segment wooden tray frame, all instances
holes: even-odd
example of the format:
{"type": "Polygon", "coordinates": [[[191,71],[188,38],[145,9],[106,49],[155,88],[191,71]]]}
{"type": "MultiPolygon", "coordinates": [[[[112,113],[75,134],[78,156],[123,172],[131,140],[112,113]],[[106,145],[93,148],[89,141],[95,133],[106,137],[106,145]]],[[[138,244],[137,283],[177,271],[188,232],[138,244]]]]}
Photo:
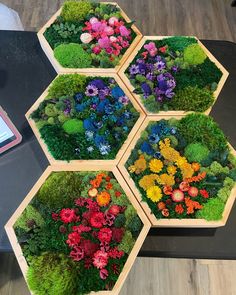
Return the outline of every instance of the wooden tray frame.
{"type": "Polygon", "coordinates": [[[146,216],[137,200],[127,184],[120,173],[117,167],[110,165],[104,164],[101,170],[101,165],[73,165],[49,166],[44,172],[14,213],[5,226],[6,231],[14,252],[17,259],[25,280],[28,268],[28,265],[24,256],[21,248],[16,236],[14,229],[14,225],[17,220],[27,206],[34,197],[42,185],[46,180],[51,173],[57,171],[111,171],[123,189],[132,204],[136,210],[143,224],[143,227],[140,233],[119,277],[115,285],[114,286],[113,290],[107,291],[92,292],[89,294],[108,295],[112,295],[119,294],[124,282],[127,278],[128,274],[132,267],[151,226],[150,222],[146,216]]]}
{"type": "Polygon", "coordinates": [[[122,88],[125,93],[129,98],[134,107],[140,115],[139,118],[131,130],[127,138],[120,149],[117,153],[116,158],[111,160],[72,160],[68,162],[61,160],[55,160],[48,150],[47,146],[41,137],[40,133],[34,121],[30,118],[30,114],[37,109],[40,103],[44,100],[48,93],[48,89],[50,86],[50,84],[47,88],[27,112],[25,116],[35,135],[37,139],[47,158],[51,165],[57,164],[68,165],[82,163],[87,164],[92,163],[101,165],[102,168],[104,164],[110,164],[117,165],[123,154],[128,147],[138,129],[139,129],[144,120],[146,116],[144,112],[140,106],[136,101],[132,95],[118,75],[114,74],[100,73],[73,73],[75,74],[79,74],[92,77],[107,77],[114,78],[119,86],[122,88]]]}
{"type": "MultiPolygon", "coordinates": [[[[50,27],[61,13],[62,8],[60,8],[50,19],[39,31],[37,34],[38,36],[39,41],[43,50],[53,66],[57,73],[73,73],[78,72],[83,73],[87,73],[91,72],[96,73],[117,73],[121,67],[125,62],[129,56],[133,51],[142,38],[142,35],[138,28],[133,24],[131,28],[136,34],[136,36],[133,41],[120,60],[119,64],[113,68],[66,68],[60,65],[58,61],[55,59],[53,50],[49,44],[44,36],[44,33],[48,27],[50,27]]],[[[115,5],[119,8],[120,8],[122,17],[128,22],[132,22],[131,21],[125,12],[124,12],[116,2],[102,2],[100,3],[107,4],[111,4],[115,5]]]]}
{"type": "MultiPolygon", "coordinates": [[[[223,213],[223,218],[218,221],[207,221],[204,219],[157,219],[149,207],[147,203],[142,200],[142,196],[139,190],[136,186],[128,171],[125,167],[125,163],[126,163],[140,136],[143,130],[145,130],[148,125],[150,121],[158,121],[162,119],[166,119],[167,120],[172,118],[180,119],[185,116],[174,116],[168,115],[170,116],[151,116],[147,117],[141,127],[136,134],[132,142],[126,151],[118,165],[118,168],[133,192],[141,206],[151,222],[152,227],[167,227],[174,228],[172,227],[185,228],[215,228],[220,227],[225,225],[229,216],[229,215],[234,203],[236,195],[236,183],[232,190],[230,195],[225,205],[225,209],[223,213]]],[[[229,144],[230,149],[233,155],[236,156],[236,152],[233,147],[229,144]]]]}
{"type": "MultiPolygon", "coordinates": [[[[143,36],[142,40],[141,40],[132,53],[128,58],[119,71],[118,74],[133,94],[135,98],[141,106],[147,115],[153,116],[158,115],[162,116],[163,115],[170,115],[174,116],[185,115],[189,113],[192,113],[194,111],[161,111],[158,113],[153,113],[148,111],[143,104],[140,95],[133,93],[134,89],[135,89],[126,75],[125,72],[133,60],[145,43],[146,41],[161,40],[165,38],[174,37],[172,36],[143,36]]],[[[213,92],[214,100],[213,105],[207,109],[204,113],[204,114],[208,115],[211,111],[211,110],[215,103],[226,81],[229,74],[227,70],[221,64],[211,53],[202,43],[197,37],[193,36],[186,36],[195,38],[210,60],[215,63],[215,64],[222,72],[222,76],[218,84],[217,89],[213,92]]]]}

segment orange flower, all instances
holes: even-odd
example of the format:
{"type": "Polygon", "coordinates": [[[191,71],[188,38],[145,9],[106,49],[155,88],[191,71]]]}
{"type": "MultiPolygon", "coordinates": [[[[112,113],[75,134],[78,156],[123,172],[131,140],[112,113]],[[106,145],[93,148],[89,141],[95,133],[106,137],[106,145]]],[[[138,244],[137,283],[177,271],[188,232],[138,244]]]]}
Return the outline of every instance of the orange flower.
{"type": "Polygon", "coordinates": [[[99,179],[105,177],[106,177],[108,176],[104,173],[100,173],[97,175],[97,179],[98,177],[99,179]]]}
{"type": "Polygon", "coordinates": [[[106,181],[109,182],[111,178],[110,176],[106,176],[106,181]]]}
{"type": "Polygon", "coordinates": [[[190,178],[186,178],[185,181],[187,181],[189,183],[194,182],[198,182],[202,180],[206,177],[206,172],[204,171],[200,173],[196,176],[194,176],[190,178]]]}
{"type": "Polygon", "coordinates": [[[182,214],[184,212],[184,208],[183,208],[182,204],[177,204],[175,207],[175,212],[178,214],[182,214]]]}
{"type": "Polygon", "coordinates": [[[163,209],[161,212],[164,217],[168,217],[169,215],[169,210],[167,209],[163,209]]]}
{"type": "Polygon", "coordinates": [[[162,210],[166,208],[166,206],[164,202],[158,202],[157,206],[158,210],[162,210]]]}
{"type": "Polygon", "coordinates": [[[98,188],[100,186],[102,179],[98,179],[96,178],[92,180],[91,179],[90,183],[94,188],[98,188]]]}
{"type": "Polygon", "coordinates": [[[171,195],[173,190],[171,186],[164,186],[163,191],[165,195],[171,195]]]}
{"type": "Polygon", "coordinates": [[[199,202],[191,200],[190,197],[186,197],[188,198],[185,198],[185,203],[187,207],[187,214],[191,214],[195,212],[193,211],[196,209],[202,209],[203,207],[199,202]]]}
{"type": "Polygon", "coordinates": [[[200,168],[200,164],[196,162],[193,162],[191,165],[193,170],[196,172],[197,170],[198,172],[200,168]]]}
{"type": "Polygon", "coordinates": [[[96,199],[99,206],[107,206],[109,203],[111,199],[110,194],[108,192],[104,191],[102,192],[101,193],[97,195],[97,199],[96,199]]]}
{"type": "Polygon", "coordinates": [[[108,190],[112,189],[113,186],[112,183],[108,182],[110,183],[107,183],[106,188],[108,190]]]}

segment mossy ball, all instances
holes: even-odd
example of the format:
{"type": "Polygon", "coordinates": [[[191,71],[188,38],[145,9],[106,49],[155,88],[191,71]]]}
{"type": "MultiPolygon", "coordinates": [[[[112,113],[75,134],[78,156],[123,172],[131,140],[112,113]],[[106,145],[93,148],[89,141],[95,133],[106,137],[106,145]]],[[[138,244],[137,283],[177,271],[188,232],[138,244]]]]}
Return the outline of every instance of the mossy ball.
{"type": "Polygon", "coordinates": [[[68,43],[70,44],[61,44],[54,49],[54,55],[57,60],[63,67],[70,68],[87,68],[91,66],[92,60],[91,55],[86,52],[82,47],[80,44],[72,43],[68,43]]]}
{"type": "Polygon", "coordinates": [[[74,119],[70,119],[66,121],[62,126],[64,130],[67,134],[73,134],[82,133],[84,131],[83,122],[82,120],[74,119]]]}
{"type": "Polygon", "coordinates": [[[210,151],[209,150],[206,146],[200,143],[190,143],[185,149],[184,154],[188,161],[193,162],[200,162],[207,158],[209,154],[210,151]]]}
{"type": "Polygon", "coordinates": [[[190,45],[184,49],[184,61],[191,65],[198,65],[203,63],[207,56],[206,55],[202,48],[198,45],[200,44],[192,44],[190,45]]]}
{"type": "Polygon", "coordinates": [[[92,6],[90,2],[86,0],[82,0],[78,1],[66,1],[63,6],[62,8],[61,17],[66,21],[72,21],[70,22],[76,21],[80,21],[84,19],[90,11],[92,8],[92,6]]]}

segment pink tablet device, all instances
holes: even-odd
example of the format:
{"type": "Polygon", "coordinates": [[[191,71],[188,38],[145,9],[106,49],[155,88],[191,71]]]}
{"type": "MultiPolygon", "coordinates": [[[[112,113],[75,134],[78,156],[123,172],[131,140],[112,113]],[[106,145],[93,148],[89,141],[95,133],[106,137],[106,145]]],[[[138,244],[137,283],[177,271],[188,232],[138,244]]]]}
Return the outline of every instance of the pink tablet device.
{"type": "Polygon", "coordinates": [[[1,154],[7,150],[20,143],[22,139],[22,137],[16,128],[7,115],[4,110],[0,107],[0,154],[1,154]]]}

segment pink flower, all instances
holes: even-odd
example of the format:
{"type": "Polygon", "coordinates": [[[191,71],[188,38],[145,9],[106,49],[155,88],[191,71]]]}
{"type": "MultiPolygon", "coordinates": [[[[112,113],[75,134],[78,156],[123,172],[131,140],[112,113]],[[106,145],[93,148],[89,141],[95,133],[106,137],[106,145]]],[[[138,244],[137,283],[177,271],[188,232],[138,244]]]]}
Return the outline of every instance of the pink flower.
{"type": "Polygon", "coordinates": [[[53,220],[55,221],[59,220],[59,214],[53,212],[51,215],[53,220]]]}
{"type": "Polygon", "coordinates": [[[114,204],[115,205],[112,205],[109,209],[109,213],[110,213],[116,216],[117,215],[120,213],[120,207],[119,206],[114,204]]]}
{"type": "Polygon", "coordinates": [[[81,42],[85,44],[87,44],[91,42],[93,38],[91,34],[89,33],[82,33],[80,37],[81,42]]]}
{"type": "Polygon", "coordinates": [[[90,222],[91,226],[98,228],[102,228],[103,224],[105,223],[104,214],[101,212],[93,212],[91,215],[90,222]]]}
{"type": "Polygon", "coordinates": [[[118,39],[114,36],[111,36],[110,39],[111,42],[116,42],[117,40],[118,39]]]}
{"type": "Polygon", "coordinates": [[[105,269],[101,269],[100,272],[100,277],[103,281],[104,280],[108,277],[108,271],[105,269]]]}
{"type": "Polygon", "coordinates": [[[105,33],[109,36],[113,35],[114,33],[114,31],[112,27],[108,26],[107,25],[104,29],[104,33],[105,33]]]}
{"type": "Polygon", "coordinates": [[[94,46],[92,49],[93,53],[95,54],[99,54],[101,52],[101,48],[98,46],[94,46]]]}
{"type": "Polygon", "coordinates": [[[94,255],[93,262],[94,266],[99,269],[102,269],[107,265],[108,261],[108,253],[104,252],[105,251],[98,250],[94,255]]]}
{"type": "Polygon", "coordinates": [[[73,221],[74,221],[74,220],[76,217],[74,209],[65,208],[67,209],[62,209],[60,212],[60,216],[61,220],[65,223],[69,223],[73,221]]]}
{"type": "Polygon", "coordinates": [[[92,24],[92,30],[96,32],[103,32],[106,26],[106,24],[99,21],[92,24]]]}
{"type": "Polygon", "coordinates": [[[123,251],[119,251],[117,247],[116,247],[112,249],[111,249],[108,254],[110,258],[117,259],[117,258],[120,259],[124,254],[124,252],[123,251]]]}
{"type": "Polygon", "coordinates": [[[113,52],[113,51],[112,47],[108,47],[107,46],[106,51],[108,54],[112,54],[113,52]]]}
{"type": "Polygon", "coordinates": [[[78,245],[80,242],[81,238],[80,234],[76,232],[73,232],[68,235],[68,240],[65,242],[71,247],[78,245]]]}
{"type": "Polygon", "coordinates": [[[123,48],[127,48],[129,46],[129,42],[124,40],[121,44],[123,48]]]}
{"type": "Polygon", "coordinates": [[[83,259],[84,257],[84,250],[80,247],[76,247],[78,246],[74,247],[72,251],[70,253],[70,257],[75,261],[79,261],[83,259]]]}
{"type": "Polygon", "coordinates": [[[150,42],[149,44],[144,45],[144,47],[149,53],[152,57],[156,55],[158,50],[156,47],[156,46],[154,42],[150,42]]]}
{"type": "Polygon", "coordinates": [[[83,226],[85,225],[81,224],[77,226],[73,226],[72,229],[74,231],[75,231],[80,234],[80,233],[87,232],[91,231],[92,228],[88,226],[83,226]]]}
{"type": "Polygon", "coordinates": [[[108,21],[109,25],[113,26],[114,24],[118,22],[118,18],[114,17],[111,17],[108,21]]]}
{"type": "Polygon", "coordinates": [[[102,48],[108,48],[110,45],[110,41],[108,37],[104,37],[106,38],[100,38],[98,41],[99,46],[102,48]]]}
{"type": "Polygon", "coordinates": [[[121,36],[128,37],[130,34],[130,30],[129,30],[124,26],[123,25],[119,27],[119,29],[121,36]]]}
{"type": "Polygon", "coordinates": [[[95,17],[93,17],[89,20],[90,24],[94,24],[100,21],[95,17]]]}
{"type": "Polygon", "coordinates": [[[102,243],[105,242],[109,243],[111,241],[112,235],[112,230],[108,228],[104,228],[100,229],[100,230],[98,234],[98,238],[102,243]]]}
{"type": "Polygon", "coordinates": [[[120,50],[118,49],[114,50],[113,49],[113,53],[115,56],[119,56],[120,52],[120,50]]]}

